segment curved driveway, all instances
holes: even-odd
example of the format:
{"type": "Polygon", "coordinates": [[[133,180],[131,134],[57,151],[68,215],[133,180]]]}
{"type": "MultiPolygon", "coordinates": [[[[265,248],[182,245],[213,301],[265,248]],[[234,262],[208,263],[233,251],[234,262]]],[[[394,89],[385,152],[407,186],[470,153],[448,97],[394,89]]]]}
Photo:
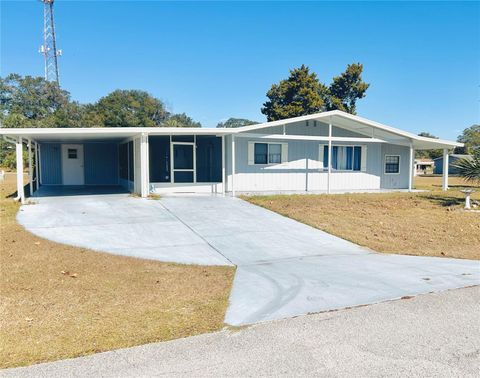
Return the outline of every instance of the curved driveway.
{"type": "Polygon", "coordinates": [[[37,198],[37,204],[22,206],[16,219],[34,234],[54,241],[117,254],[181,263],[212,265],[238,265],[225,322],[229,324],[240,325],[310,313],[373,303],[412,295],[480,284],[480,261],[378,254],[354,244],[236,198],[208,196],[172,196],[156,200],[140,199],[123,194],[37,198]]]}

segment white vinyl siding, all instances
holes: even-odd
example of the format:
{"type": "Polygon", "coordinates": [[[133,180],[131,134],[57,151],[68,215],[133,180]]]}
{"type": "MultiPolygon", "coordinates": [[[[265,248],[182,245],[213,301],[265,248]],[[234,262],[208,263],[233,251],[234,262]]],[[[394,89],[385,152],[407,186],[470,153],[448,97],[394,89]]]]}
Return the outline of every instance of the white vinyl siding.
{"type": "Polygon", "coordinates": [[[366,172],[367,170],[367,146],[361,146],[361,170],[362,172],[366,172]]]}

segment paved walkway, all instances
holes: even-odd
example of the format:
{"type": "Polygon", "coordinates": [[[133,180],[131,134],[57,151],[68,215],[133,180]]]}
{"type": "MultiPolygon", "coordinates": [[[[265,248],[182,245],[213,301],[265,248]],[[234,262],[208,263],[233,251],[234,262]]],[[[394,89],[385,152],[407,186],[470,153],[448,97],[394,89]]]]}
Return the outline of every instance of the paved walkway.
{"type": "Polygon", "coordinates": [[[388,302],[375,305],[306,316],[261,324],[237,330],[230,330],[162,343],[153,344],[103,353],[91,356],[12,370],[0,371],[0,377],[21,377],[50,378],[77,377],[255,377],[301,376],[334,377],[477,377],[480,369],[480,288],[469,288],[415,297],[411,299],[388,302]]]}
{"type": "Polygon", "coordinates": [[[378,254],[354,244],[236,198],[207,196],[175,196],[154,200],[136,198],[121,194],[110,195],[38,198],[38,204],[22,206],[18,216],[19,222],[35,234],[55,241],[118,254],[175,262],[211,265],[238,265],[225,321],[228,325],[242,325],[294,316],[309,313],[374,303],[406,296],[480,284],[480,261],[378,254]]]}

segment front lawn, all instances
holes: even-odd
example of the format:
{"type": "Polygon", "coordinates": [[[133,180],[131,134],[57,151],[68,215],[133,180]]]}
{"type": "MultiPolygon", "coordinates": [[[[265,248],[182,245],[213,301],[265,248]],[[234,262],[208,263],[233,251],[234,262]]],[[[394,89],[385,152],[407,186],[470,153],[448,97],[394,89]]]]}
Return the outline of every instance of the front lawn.
{"type": "MultiPolygon", "coordinates": [[[[433,191],[422,193],[346,194],[340,195],[284,195],[243,197],[248,201],[343,238],[380,252],[426,256],[440,256],[473,259],[480,259],[480,212],[467,212],[463,211],[464,197],[459,191],[460,187],[469,186],[458,178],[451,178],[450,182],[453,188],[446,193],[441,191],[441,177],[416,178],[416,187],[433,189],[433,191]]],[[[472,198],[480,199],[480,186],[477,191],[472,198]]]]}
{"type": "Polygon", "coordinates": [[[6,183],[0,183],[0,264],[1,268],[0,287],[1,318],[0,325],[0,368],[12,367],[84,355],[119,348],[189,336],[217,330],[223,327],[223,322],[234,273],[234,268],[192,266],[164,263],[99,253],[80,248],[58,244],[41,239],[24,230],[14,219],[19,206],[6,196],[14,191],[15,175],[6,175],[6,183]]]}

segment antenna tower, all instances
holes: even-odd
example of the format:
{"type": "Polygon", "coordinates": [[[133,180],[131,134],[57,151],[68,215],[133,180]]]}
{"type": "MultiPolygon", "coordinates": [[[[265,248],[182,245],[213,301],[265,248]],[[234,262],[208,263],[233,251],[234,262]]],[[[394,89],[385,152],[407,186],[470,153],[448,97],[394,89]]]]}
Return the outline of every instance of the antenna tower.
{"type": "Polygon", "coordinates": [[[63,53],[57,49],[56,42],[53,6],[55,0],[40,0],[44,5],[44,41],[42,46],[40,47],[39,52],[44,56],[45,66],[45,80],[50,81],[55,81],[59,85],[59,74],[57,58],[63,53]]]}

